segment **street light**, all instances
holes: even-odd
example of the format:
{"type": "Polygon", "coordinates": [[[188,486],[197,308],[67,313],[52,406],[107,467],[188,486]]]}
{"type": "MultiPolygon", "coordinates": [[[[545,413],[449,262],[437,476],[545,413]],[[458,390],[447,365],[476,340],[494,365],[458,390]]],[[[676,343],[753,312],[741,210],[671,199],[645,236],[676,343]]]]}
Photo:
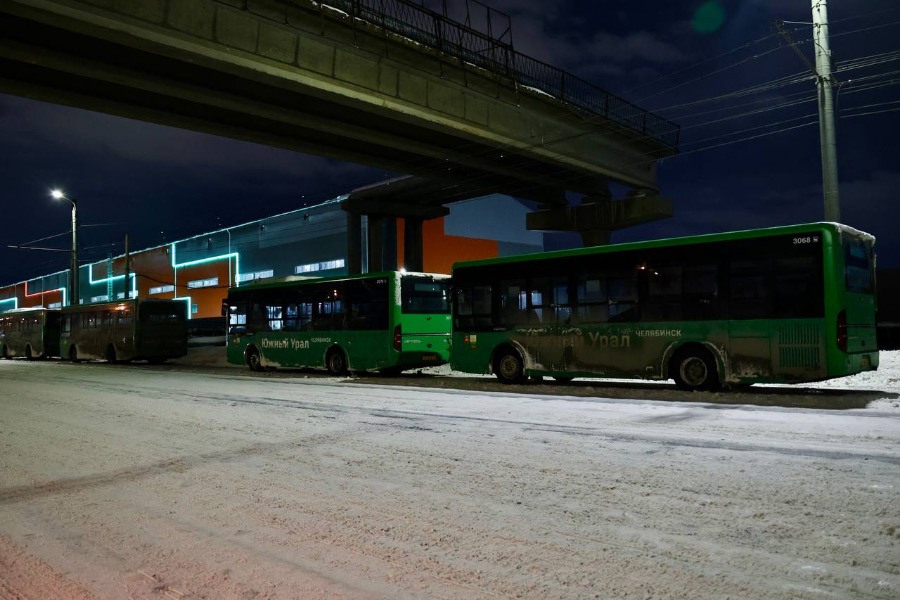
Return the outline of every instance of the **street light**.
{"type": "Polygon", "coordinates": [[[70,305],[75,305],[79,303],[78,265],[77,252],[77,201],[66,196],[61,190],[56,189],[51,191],[51,195],[55,200],[64,199],[71,203],[72,207],[72,239],[71,262],[71,272],[70,281],[71,285],[70,298],[70,305]]]}

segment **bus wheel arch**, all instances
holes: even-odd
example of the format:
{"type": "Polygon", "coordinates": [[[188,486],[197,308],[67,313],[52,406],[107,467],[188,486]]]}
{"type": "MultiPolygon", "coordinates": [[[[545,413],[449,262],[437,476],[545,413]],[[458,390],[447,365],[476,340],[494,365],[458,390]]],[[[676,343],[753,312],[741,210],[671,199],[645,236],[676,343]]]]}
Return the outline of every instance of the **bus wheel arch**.
{"type": "Polygon", "coordinates": [[[348,371],[348,362],[346,354],[340,346],[335,345],[330,347],[329,347],[325,354],[325,366],[328,372],[333,375],[345,375],[348,371]]]}
{"type": "Polygon", "coordinates": [[[262,361],[262,356],[259,348],[255,345],[249,345],[245,352],[245,362],[251,371],[263,371],[264,367],[262,361]]]}
{"type": "Polygon", "coordinates": [[[668,376],[674,379],[677,387],[684,390],[693,391],[711,391],[719,389],[721,385],[721,373],[715,352],[704,344],[696,342],[692,342],[680,346],[673,351],[668,361],[668,376]]]}
{"type": "Polygon", "coordinates": [[[499,381],[506,384],[523,383],[527,378],[525,372],[525,361],[523,357],[523,353],[517,348],[511,344],[504,344],[497,347],[492,354],[491,363],[492,371],[499,381]]]}

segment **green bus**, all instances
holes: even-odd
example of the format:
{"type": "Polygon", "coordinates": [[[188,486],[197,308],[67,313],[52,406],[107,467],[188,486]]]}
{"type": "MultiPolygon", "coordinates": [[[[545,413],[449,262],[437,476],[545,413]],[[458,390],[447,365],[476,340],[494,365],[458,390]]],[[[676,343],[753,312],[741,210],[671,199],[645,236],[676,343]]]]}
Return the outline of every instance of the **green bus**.
{"type": "Polygon", "coordinates": [[[56,309],[38,308],[23,308],[0,313],[0,358],[6,359],[18,356],[23,356],[27,359],[33,359],[59,356],[60,311],[56,309]]]}
{"type": "Polygon", "coordinates": [[[181,300],[135,299],[71,306],[61,309],[60,338],[60,351],[73,362],[84,360],[104,359],[111,363],[145,360],[153,364],[159,364],[168,360],[182,357],[187,354],[187,305],[181,300]]]}
{"type": "Polygon", "coordinates": [[[449,361],[450,335],[449,275],[384,271],[362,275],[322,278],[292,278],[231,288],[223,307],[223,314],[227,316],[227,359],[229,363],[248,366],[252,370],[278,367],[305,368],[323,367],[336,376],[351,371],[374,371],[384,373],[397,373],[404,370],[445,364],[449,361]]]}
{"type": "Polygon", "coordinates": [[[494,373],[501,382],[512,383],[547,375],[563,382],[577,377],[671,379],[683,390],[708,390],[766,382],[792,383],[822,380],[877,369],[874,237],[839,223],[817,223],[594,247],[459,263],[453,266],[453,369],[470,373],[494,373]]]}

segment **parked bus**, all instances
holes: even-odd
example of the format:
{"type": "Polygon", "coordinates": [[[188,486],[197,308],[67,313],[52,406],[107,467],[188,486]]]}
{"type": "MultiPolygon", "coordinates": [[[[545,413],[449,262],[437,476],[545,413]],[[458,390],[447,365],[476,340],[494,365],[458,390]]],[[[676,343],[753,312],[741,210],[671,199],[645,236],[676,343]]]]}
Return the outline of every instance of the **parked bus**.
{"type": "Polygon", "coordinates": [[[254,284],[231,288],[222,309],[228,320],[227,359],[231,364],[246,364],[253,370],[275,367],[323,367],[333,374],[343,374],[349,370],[394,373],[404,370],[444,364],[449,361],[450,330],[449,275],[386,271],[363,275],[310,279],[289,278],[283,281],[254,284]]]}
{"type": "Polygon", "coordinates": [[[37,308],[24,308],[0,313],[0,358],[10,358],[18,356],[23,356],[28,359],[45,358],[59,355],[60,311],[55,309],[37,308]]]}
{"type": "Polygon", "coordinates": [[[502,383],[522,382],[526,377],[548,376],[564,381],[579,377],[673,379],[680,389],[699,390],[764,382],[806,382],[835,378],[877,368],[874,236],[834,223],[818,223],[596,247],[459,263],[453,266],[454,305],[452,369],[472,373],[494,373],[502,383]]]}
{"type": "Polygon", "coordinates": [[[119,301],[63,307],[60,328],[60,351],[72,361],[104,359],[111,363],[144,360],[154,364],[185,356],[187,352],[186,304],[183,300],[129,299],[119,301]]]}

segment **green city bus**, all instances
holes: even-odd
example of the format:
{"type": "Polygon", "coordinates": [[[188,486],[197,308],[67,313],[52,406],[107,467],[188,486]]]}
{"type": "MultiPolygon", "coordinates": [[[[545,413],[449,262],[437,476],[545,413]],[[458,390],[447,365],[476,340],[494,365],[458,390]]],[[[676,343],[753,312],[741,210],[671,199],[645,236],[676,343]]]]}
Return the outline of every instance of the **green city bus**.
{"type": "Polygon", "coordinates": [[[39,308],[23,308],[0,313],[0,357],[5,359],[23,355],[27,359],[54,357],[59,355],[60,310],[55,309],[39,308]]]}
{"type": "Polygon", "coordinates": [[[816,223],[558,251],[460,263],[453,267],[453,369],[471,373],[494,373],[500,381],[510,383],[546,376],[565,381],[578,377],[673,379],[680,389],[705,390],[767,382],[791,383],[817,381],[877,369],[874,236],[838,223],[816,223]]]}
{"type": "Polygon", "coordinates": [[[156,365],[170,359],[180,358],[187,354],[187,307],[185,301],[154,299],[129,299],[110,302],[63,307],[60,328],[60,351],[74,363],[82,360],[105,359],[110,363],[144,360],[156,365]]]}
{"type": "Polygon", "coordinates": [[[383,373],[397,373],[404,370],[445,364],[449,361],[450,335],[449,275],[384,271],[362,275],[310,279],[294,278],[231,288],[222,309],[228,320],[226,342],[228,363],[244,364],[253,370],[278,367],[303,368],[323,367],[336,376],[351,371],[375,371],[383,373]]]}

